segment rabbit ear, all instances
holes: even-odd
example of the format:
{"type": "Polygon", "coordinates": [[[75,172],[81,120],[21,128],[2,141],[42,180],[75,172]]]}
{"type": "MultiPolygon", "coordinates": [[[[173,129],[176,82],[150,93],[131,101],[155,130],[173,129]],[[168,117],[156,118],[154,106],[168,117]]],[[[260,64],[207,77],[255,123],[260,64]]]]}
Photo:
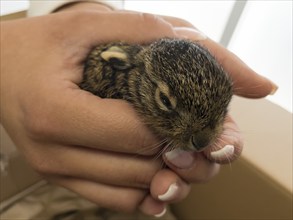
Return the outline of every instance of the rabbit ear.
{"type": "Polygon", "coordinates": [[[111,47],[105,51],[104,50],[101,54],[102,59],[106,61],[114,68],[120,70],[125,70],[131,67],[131,65],[129,61],[127,53],[124,50],[117,46],[113,46],[111,47]]]}

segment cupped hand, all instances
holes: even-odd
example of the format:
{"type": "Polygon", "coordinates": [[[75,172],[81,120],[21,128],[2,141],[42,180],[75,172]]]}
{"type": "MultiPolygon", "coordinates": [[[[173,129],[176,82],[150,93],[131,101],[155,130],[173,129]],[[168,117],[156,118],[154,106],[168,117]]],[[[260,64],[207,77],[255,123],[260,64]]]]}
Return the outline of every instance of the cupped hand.
{"type": "MultiPolygon", "coordinates": [[[[23,19],[1,23],[1,122],[13,140],[32,167],[50,181],[76,192],[101,206],[130,212],[139,206],[146,214],[156,214],[163,211],[165,204],[156,200],[151,197],[147,197],[152,178],[162,166],[162,162],[151,157],[156,151],[147,148],[159,142],[141,122],[131,106],[127,102],[120,100],[102,99],[80,89],[78,85],[82,78],[84,60],[93,46],[105,42],[122,40],[132,42],[144,42],[167,36],[172,37],[176,35],[170,24],[152,15],[142,14],[82,12],[58,13],[40,17],[23,19]]],[[[189,187],[184,182],[185,188],[189,187]]]]}
{"type": "MultiPolygon", "coordinates": [[[[188,182],[204,182],[212,178],[219,170],[219,164],[231,163],[239,157],[243,148],[243,140],[239,129],[232,117],[228,113],[223,128],[223,132],[214,144],[210,145],[202,154],[186,152],[179,149],[177,149],[171,152],[168,152],[163,155],[164,160],[169,167],[188,182]]],[[[269,94],[273,94],[278,88],[275,84],[264,77],[258,74],[250,68],[234,54],[226,49],[203,34],[189,22],[179,18],[174,17],[157,15],[157,19],[161,19],[170,24],[178,37],[193,40],[207,48],[215,57],[225,70],[230,76],[233,82],[233,87],[235,95],[239,95],[248,98],[261,98],[269,94]]],[[[69,10],[74,10],[78,9],[82,10],[90,8],[94,10],[97,9],[90,3],[81,3],[69,8],[69,10]]],[[[165,181],[167,178],[163,175],[156,175],[158,182],[167,182],[170,187],[172,181],[165,181]]],[[[138,13],[131,11],[119,11],[122,13],[138,13]]],[[[155,187],[154,192],[161,191],[162,187],[157,190],[155,187]]],[[[153,196],[158,196],[155,192],[153,196]]],[[[161,173],[166,173],[165,171],[161,173]]]]}
{"type": "MultiPolygon", "coordinates": [[[[182,169],[173,158],[164,157],[165,161],[171,169],[162,169],[162,161],[153,159],[153,154],[159,153],[153,147],[159,142],[141,122],[129,104],[120,100],[102,99],[79,89],[77,85],[81,80],[84,60],[92,47],[103,42],[122,40],[137,43],[147,42],[164,37],[180,37],[187,35],[191,39],[199,37],[191,29],[182,30],[182,27],[190,27],[180,19],[155,16],[147,14],[122,12],[110,12],[77,11],[58,13],[52,15],[1,23],[1,122],[20,150],[35,170],[53,182],[76,192],[101,206],[126,211],[131,211],[138,207],[147,214],[157,214],[162,212],[166,202],[177,201],[188,195],[189,186],[186,182],[200,182],[208,180],[216,174],[219,166],[200,154],[182,155],[191,159],[187,169],[182,169]]],[[[260,81],[269,87],[270,82],[257,75],[241,62],[235,64],[235,56],[208,39],[200,41],[213,52],[226,69],[237,82],[250,82],[245,73],[252,77],[252,81],[247,91],[260,81]],[[236,71],[237,67],[243,70],[239,77],[236,71]],[[230,69],[229,59],[236,67],[230,69]]],[[[236,132],[235,140],[227,140],[227,144],[235,146],[235,152],[241,152],[242,142],[236,125],[230,117],[227,126],[236,132]]],[[[256,90],[252,92],[256,96],[263,96],[269,93],[269,90],[258,94],[256,90]]],[[[243,88],[240,83],[238,88],[243,88]]],[[[242,90],[242,95],[247,90],[242,90]]]]}

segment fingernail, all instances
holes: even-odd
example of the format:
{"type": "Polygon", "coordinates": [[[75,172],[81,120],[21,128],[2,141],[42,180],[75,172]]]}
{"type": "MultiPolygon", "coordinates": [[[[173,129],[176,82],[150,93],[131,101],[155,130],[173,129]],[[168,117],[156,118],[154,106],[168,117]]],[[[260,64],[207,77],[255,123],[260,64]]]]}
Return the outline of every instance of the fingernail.
{"type": "Polygon", "coordinates": [[[232,157],[234,153],[235,148],[234,147],[233,145],[226,145],[226,146],[217,151],[211,152],[211,154],[210,154],[213,159],[218,160],[219,160],[232,157]]]}
{"type": "Polygon", "coordinates": [[[184,169],[188,169],[189,168],[193,165],[194,165],[194,157],[193,157],[191,152],[185,151],[178,148],[179,149],[177,149],[167,152],[164,154],[166,158],[168,161],[169,162],[178,168],[184,169]]]}
{"type": "Polygon", "coordinates": [[[181,37],[196,41],[204,40],[207,39],[207,36],[198,30],[194,29],[195,28],[181,27],[175,27],[174,29],[175,33],[179,35],[181,37]]]}
{"type": "Polygon", "coordinates": [[[179,188],[177,184],[175,183],[174,183],[170,185],[166,193],[162,194],[163,195],[158,195],[158,199],[161,201],[166,202],[164,201],[169,201],[174,198],[174,197],[178,191],[179,188]]]}
{"type": "Polygon", "coordinates": [[[167,211],[166,206],[163,211],[161,213],[154,215],[155,217],[159,218],[163,216],[166,212],[167,211]]]}
{"type": "Polygon", "coordinates": [[[270,93],[270,95],[274,95],[278,89],[278,86],[272,82],[271,81],[272,89],[270,93]]]}

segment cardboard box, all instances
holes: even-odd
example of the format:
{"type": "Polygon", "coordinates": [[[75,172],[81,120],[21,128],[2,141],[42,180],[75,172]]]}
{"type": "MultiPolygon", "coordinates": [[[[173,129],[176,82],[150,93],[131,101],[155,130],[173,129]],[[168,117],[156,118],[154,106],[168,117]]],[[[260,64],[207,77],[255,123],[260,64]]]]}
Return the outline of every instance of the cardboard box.
{"type": "Polygon", "coordinates": [[[266,100],[249,100],[235,97],[231,106],[232,114],[240,127],[245,138],[245,147],[241,159],[230,165],[223,166],[219,175],[209,183],[200,185],[194,185],[191,193],[187,199],[179,204],[173,205],[173,210],[183,219],[212,219],[216,220],[257,219],[292,219],[292,114],[284,110],[280,107],[266,100]]]}

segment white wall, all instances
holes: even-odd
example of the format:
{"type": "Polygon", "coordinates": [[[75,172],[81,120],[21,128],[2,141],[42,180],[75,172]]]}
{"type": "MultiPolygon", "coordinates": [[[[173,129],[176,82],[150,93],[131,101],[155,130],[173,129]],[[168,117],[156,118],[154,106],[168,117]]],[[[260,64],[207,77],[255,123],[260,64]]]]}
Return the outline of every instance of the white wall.
{"type": "Polygon", "coordinates": [[[235,32],[229,45],[229,49],[234,52],[239,56],[256,71],[274,81],[280,88],[274,96],[269,96],[268,99],[280,105],[288,111],[292,112],[292,1],[249,1],[240,20],[235,32]]]}
{"type": "Polygon", "coordinates": [[[134,10],[152,13],[156,14],[173,16],[178,17],[185,19],[193,24],[202,31],[212,38],[219,41],[221,37],[227,21],[231,10],[235,1],[231,0],[227,1],[180,1],[148,0],[144,1],[138,0],[130,0],[125,2],[125,8],[130,10],[134,10]]]}
{"type": "Polygon", "coordinates": [[[11,13],[17,12],[19,11],[26,10],[29,6],[29,1],[27,0],[1,0],[0,3],[0,15],[5,15],[11,13]]]}

